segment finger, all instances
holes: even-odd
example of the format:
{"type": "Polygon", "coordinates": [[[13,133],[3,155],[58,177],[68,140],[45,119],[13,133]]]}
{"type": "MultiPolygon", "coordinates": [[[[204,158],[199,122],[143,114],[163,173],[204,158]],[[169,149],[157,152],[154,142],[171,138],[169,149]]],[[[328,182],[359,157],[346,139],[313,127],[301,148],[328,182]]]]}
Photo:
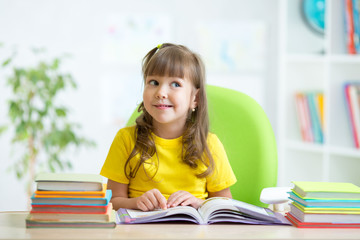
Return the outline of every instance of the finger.
{"type": "Polygon", "coordinates": [[[149,196],[144,196],[143,201],[142,201],[146,207],[148,211],[152,210],[156,207],[148,197],[149,196]]]}
{"type": "Polygon", "coordinates": [[[171,205],[173,207],[177,206],[186,200],[192,197],[192,195],[187,193],[183,193],[177,197],[171,205]]]}
{"type": "Polygon", "coordinates": [[[157,206],[158,206],[162,209],[167,209],[167,203],[166,198],[162,195],[160,191],[154,191],[154,197],[156,198],[157,202],[157,206]]]}
{"type": "Polygon", "coordinates": [[[167,205],[168,207],[172,206],[179,196],[182,194],[181,191],[178,191],[170,195],[167,201],[167,205]]]}
{"type": "Polygon", "coordinates": [[[185,200],[181,203],[181,206],[191,206],[195,208],[197,208],[202,204],[198,201],[200,200],[194,197],[191,198],[189,198],[185,200]]]}
{"type": "Polygon", "coordinates": [[[186,206],[190,205],[193,206],[193,200],[191,199],[187,199],[181,203],[181,206],[186,206]]]}
{"type": "Polygon", "coordinates": [[[140,201],[138,204],[138,208],[143,211],[148,211],[148,209],[144,203],[140,201]]]}
{"type": "Polygon", "coordinates": [[[156,194],[157,194],[155,190],[154,192],[149,192],[147,195],[147,200],[151,203],[152,209],[156,208],[159,205],[156,194]]]}

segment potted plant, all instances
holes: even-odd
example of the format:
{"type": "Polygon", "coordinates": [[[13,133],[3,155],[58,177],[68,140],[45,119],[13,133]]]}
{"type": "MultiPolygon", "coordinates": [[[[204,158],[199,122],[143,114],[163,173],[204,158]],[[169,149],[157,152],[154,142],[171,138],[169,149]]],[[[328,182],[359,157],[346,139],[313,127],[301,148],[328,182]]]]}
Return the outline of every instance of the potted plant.
{"type": "MultiPolygon", "coordinates": [[[[8,87],[10,87],[12,93],[10,99],[8,99],[8,111],[9,123],[5,126],[0,127],[0,134],[7,129],[13,131],[12,146],[22,150],[17,152],[21,152],[9,170],[15,173],[18,179],[28,178],[27,192],[30,197],[33,192],[32,186],[36,174],[40,171],[47,171],[51,172],[62,171],[72,168],[71,160],[66,158],[66,151],[69,151],[69,147],[94,146],[94,142],[78,135],[76,129],[80,129],[80,124],[70,122],[68,116],[69,112],[68,108],[58,103],[57,98],[60,93],[68,88],[77,88],[76,84],[71,74],[61,72],[60,65],[65,57],[55,58],[49,61],[42,60],[34,60],[35,64],[31,66],[15,66],[16,55],[15,51],[11,56],[2,62],[2,69],[7,71],[6,78],[8,87]]],[[[33,50],[36,59],[45,51],[33,50]]]]}

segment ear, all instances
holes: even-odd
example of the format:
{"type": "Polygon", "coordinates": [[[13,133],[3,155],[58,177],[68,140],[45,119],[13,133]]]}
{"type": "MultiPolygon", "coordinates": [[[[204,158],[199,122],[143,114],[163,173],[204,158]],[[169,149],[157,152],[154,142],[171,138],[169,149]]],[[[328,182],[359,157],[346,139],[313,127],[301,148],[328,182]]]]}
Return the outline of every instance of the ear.
{"type": "Polygon", "coordinates": [[[198,106],[199,96],[199,89],[195,89],[193,92],[192,96],[191,97],[191,105],[190,103],[191,109],[197,108],[196,107],[198,106]]]}

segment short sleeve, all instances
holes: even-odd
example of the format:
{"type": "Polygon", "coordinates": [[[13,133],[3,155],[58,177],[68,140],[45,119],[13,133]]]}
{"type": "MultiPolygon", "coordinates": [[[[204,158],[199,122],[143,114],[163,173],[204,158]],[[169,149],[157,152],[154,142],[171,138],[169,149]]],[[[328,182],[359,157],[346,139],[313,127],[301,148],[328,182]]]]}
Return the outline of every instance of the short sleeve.
{"type": "Polygon", "coordinates": [[[215,164],[213,173],[207,176],[207,192],[217,192],[227,188],[235,184],[237,180],[229,162],[224,148],[221,142],[215,134],[209,133],[208,140],[208,146],[214,160],[215,164]]]}
{"type": "Polygon", "coordinates": [[[101,175],[111,180],[121,183],[125,184],[129,184],[129,180],[126,176],[124,170],[125,164],[134,146],[134,131],[130,131],[133,130],[128,128],[124,128],[119,130],[114,139],[112,143],[105,161],[102,167],[100,174],[101,175]]]}

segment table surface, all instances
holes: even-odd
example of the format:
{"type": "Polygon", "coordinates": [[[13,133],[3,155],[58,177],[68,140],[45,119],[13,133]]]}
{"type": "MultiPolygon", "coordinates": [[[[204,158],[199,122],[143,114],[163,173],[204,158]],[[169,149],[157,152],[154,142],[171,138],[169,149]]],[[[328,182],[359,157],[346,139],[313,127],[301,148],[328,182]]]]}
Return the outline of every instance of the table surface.
{"type": "Polygon", "coordinates": [[[65,229],[29,229],[25,228],[25,219],[28,212],[0,212],[0,239],[159,239],[157,240],[166,239],[360,239],[360,229],[301,229],[291,226],[260,226],[235,224],[207,225],[185,224],[150,224],[128,225],[117,225],[115,229],[73,229],[69,228],[65,229]]]}

